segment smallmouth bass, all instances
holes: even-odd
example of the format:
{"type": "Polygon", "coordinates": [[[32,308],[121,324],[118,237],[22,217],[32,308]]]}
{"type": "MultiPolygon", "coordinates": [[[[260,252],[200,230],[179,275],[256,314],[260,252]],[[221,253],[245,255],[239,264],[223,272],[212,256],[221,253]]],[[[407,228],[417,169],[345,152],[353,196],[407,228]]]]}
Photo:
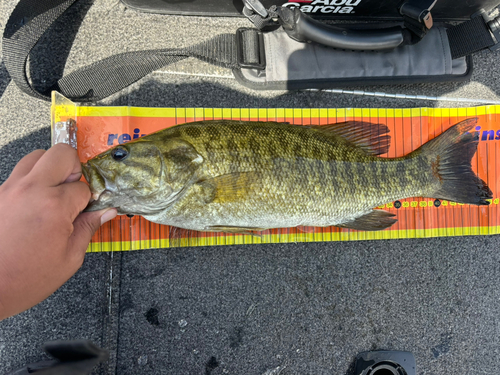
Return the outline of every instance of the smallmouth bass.
{"type": "Polygon", "coordinates": [[[391,213],[373,208],[393,201],[413,197],[436,198],[477,205],[487,205],[492,193],[484,181],[472,171],[471,160],[477,149],[478,137],[476,131],[469,132],[478,122],[473,118],[459,123],[404,157],[386,158],[378,156],[387,153],[390,143],[389,129],[385,125],[362,122],[348,122],[318,126],[291,125],[286,123],[221,120],[202,121],[178,125],[112,148],[82,164],[83,173],[90,186],[94,199],[85,210],[92,211],[115,206],[119,214],[140,215],[153,222],[192,230],[246,233],[274,228],[305,226],[336,226],[361,230],[381,230],[389,227],[397,221],[391,213]]]}

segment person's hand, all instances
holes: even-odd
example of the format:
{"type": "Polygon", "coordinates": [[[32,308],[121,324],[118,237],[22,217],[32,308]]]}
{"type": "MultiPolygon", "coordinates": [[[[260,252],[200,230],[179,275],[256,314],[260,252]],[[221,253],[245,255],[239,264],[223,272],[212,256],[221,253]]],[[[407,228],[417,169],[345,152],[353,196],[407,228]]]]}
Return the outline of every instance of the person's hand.
{"type": "Polygon", "coordinates": [[[48,297],[71,277],[82,265],[85,253],[92,236],[101,224],[115,217],[117,213],[116,209],[109,209],[100,211],[81,213],[88,203],[91,195],[89,187],[81,181],[81,167],[76,151],[68,145],[58,144],[47,151],[37,150],[24,157],[16,166],[10,176],[0,188],[0,320],[30,308],[48,297]]]}

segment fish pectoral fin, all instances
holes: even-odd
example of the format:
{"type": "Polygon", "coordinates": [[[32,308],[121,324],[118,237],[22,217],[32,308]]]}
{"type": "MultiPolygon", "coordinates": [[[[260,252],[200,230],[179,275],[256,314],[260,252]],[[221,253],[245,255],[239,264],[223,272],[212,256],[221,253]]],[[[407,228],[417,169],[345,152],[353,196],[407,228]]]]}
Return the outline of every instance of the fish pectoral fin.
{"type": "Polygon", "coordinates": [[[262,235],[253,232],[258,232],[263,231],[269,229],[267,228],[246,227],[226,226],[210,226],[205,229],[207,231],[224,232],[236,234],[247,234],[255,236],[261,238],[262,235]]]}
{"type": "Polygon", "coordinates": [[[353,145],[361,149],[368,154],[376,156],[387,153],[390,145],[391,136],[386,133],[389,133],[389,129],[386,125],[359,121],[348,121],[339,123],[324,125],[314,125],[310,127],[315,129],[327,138],[342,137],[353,145]]]}
{"type": "Polygon", "coordinates": [[[394,218],[396,215],[383,210],[374,210],[369,213],[357,218],[353,221],[337,225],[335,225],[339,227],[360,230],[369,231],[382,230],[387,228],[391,226],[398,221],[394,218]]]}
{"type": "Polygon", "coordinates": [[[223,175],[197,182],[207,191],[211,191],[209,195],[205,198],[206,203],[219,203],[240,201],[247,198],[255,192],[255,185],[261,180],[260,173],[253,171],[246,172],[237,172],[223,175]]]}

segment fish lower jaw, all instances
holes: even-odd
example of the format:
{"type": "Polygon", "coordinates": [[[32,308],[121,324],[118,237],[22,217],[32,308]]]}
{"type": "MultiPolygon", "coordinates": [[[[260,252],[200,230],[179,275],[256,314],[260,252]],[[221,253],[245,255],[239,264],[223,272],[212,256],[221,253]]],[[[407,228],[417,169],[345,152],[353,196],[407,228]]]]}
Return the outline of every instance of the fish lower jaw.
{"type": "Polygon", "coordinates": [[[91,195],[89,203],[92,203],[100,200],[104,196],[106,192],[110,192],[108,190],[104,189],[99,192],[91,190],[91,195]]]}

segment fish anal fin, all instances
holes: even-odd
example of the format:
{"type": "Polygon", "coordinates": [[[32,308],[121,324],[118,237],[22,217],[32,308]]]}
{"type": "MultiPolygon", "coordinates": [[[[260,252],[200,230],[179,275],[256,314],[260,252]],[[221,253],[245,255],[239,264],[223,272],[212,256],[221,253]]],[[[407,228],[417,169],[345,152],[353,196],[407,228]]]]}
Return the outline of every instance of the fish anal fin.
{"type": "Polygon", "coordinates": [[[325,136],[330,138],[341,137],[364,151],[368,154],[376,156],[384,154],[388,152],[390,145],[391,138],[389,134],[389,129],[386,125],[359,121],[349,121],[339,123],[324,125],[316,125],[310,126],[325,136]]]}
{"type": "Polygon", "coordinates": [[[261,237],[261,235],[257,233],[253,233],[263,231],[269,229],[267,228],[246,227],[228,226],[210,226],[204,229],[207,231],[222,232],[237,234],[244,234],[251,235],[259,237],[261,237]]]}
{"type": "Polygon", "coordinates": [[[301,232],[306,233],[314,233],[315,227],[311,226],[307,226],[300,225],[295,227],[295,228],[301,232]]]}
{"type": "Polygon", "coordinates": [[[395,215],[386,211],[380,210],[374,210],[369,213],[357,218],[353,221],[341,224],[335,226],[345,228],[368,231],[382,230],[388,228],[398,221],[394,219],[395,215]]]}
{"type": "Polygon", "coordinates": [[[169,226],[168,231],[169,247],[172,248],[187,246],[186,243],[189,243],[190,239],[196,237],[196,231],[186,229],[173,226],[169,226]]]}

